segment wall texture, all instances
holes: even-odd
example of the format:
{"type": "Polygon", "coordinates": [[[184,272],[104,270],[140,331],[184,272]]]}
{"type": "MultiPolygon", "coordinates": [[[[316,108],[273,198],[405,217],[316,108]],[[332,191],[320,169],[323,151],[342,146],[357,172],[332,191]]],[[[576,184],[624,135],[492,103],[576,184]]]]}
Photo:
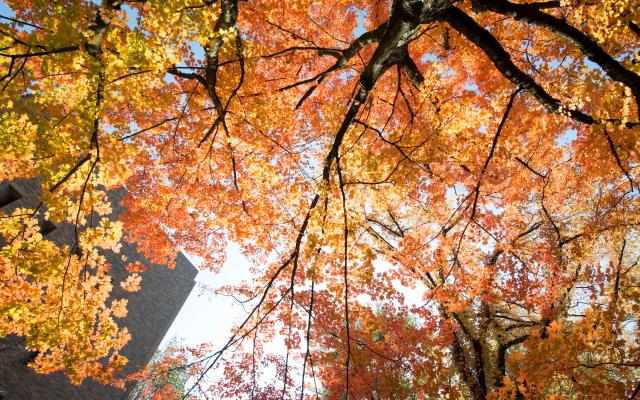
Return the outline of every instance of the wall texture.
{"type": "MultiPolygon", "coordinates": [[[[123,373],[128,374],[138,370],[147,364],[194,286],[197,271],[181,252],[177,254],[176,269],[171,270],[161,265],[152,264],[135,250],[135,246],[124,242],[120,254],[107,254],[108,261],[112,264],[111,275],[115,282],[123,281],[127,274],[120,256],[125,254],[128,262],[138,261],[149,268],[142,274],[142,288],[138,292],[130,293],[124,292],[119,285],[114,285],[112,296],[128,299],[128,315],[120,323],[128,328],[133,338],[121,352],[130,359],[123,373]]],[[[61,374],[39,375],[24,365],[28,355],[20,343],[20,338],[12,337],[0,338],[0,400],[82,400],[123,399],[127,397],[125,391],[103,385],[89,379],[85,380],[81,386],[74,386],[61,374]]],[[[38,186],[36,180],[18,180],[0,183],[0,211],[9,212],[18,207],[35,207],[38,203],[38,186]]],[[[46,237],[59,244],[73,242],[73,230],[69,224],[41,224],[48,232],[46,237]]],[[[115,218],[125,210],[120,205],[120,201],[127,192],[123,189],[110,191],[109,196],[114,212],[111,217],[115,218]]]]}

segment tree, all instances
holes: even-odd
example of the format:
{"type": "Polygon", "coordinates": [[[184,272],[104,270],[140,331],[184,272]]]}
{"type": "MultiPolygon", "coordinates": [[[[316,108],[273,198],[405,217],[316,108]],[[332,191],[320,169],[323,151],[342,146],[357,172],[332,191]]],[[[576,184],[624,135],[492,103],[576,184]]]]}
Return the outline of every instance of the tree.
{"type": "Polygon", "coordinates": [[[195,361],[189,358],[190,353],[188,349],[180,346],[179,341],[174,338],[161,349],[156,351],[145,369],[134,374],[130,379],[138,382],[131,391],[129,398],[133,400],[176,399],[181,399],[184,394],[189,376],[189,370],[181,366],[195,361]]]}
{"type": "MultiPolygon", "coordinates": [[[[76,246],[57,248],[33,230],[37,208],[2,217],[1,230],[8,243],[2,250],[1,334],[18,333],[41,352],[33,364],[42,370],[62,369],[80,378],[98,372],[103,356],[116,354],[125,338],[113,320],[101,252],[118,245],[120,224],[93,225],[87,215],[105,215],[104,190],[124,184],[129,191],[123,234],[154,261],[169,263],[177,247],[204,259],[203,268],[218,270],[228,241],[238,243],[253,262],[254,282],[228,290],[249,308],[225,346],[201,359],[187,396],[200,389],[240,397],[306,398],[322,392],[329,398],[633,398],[639,391],[638,270],[640,87],[640,7],[637,1],[398,0],[351,2],[220,0],[57,2],[7,0],[16,15],[2,22],[2,158],[4,179],[40,175],[49,218],[77,226],[76,246]],[[108,330],[82,325],[102,351],[91,354],[54,321],[57,313],[71,326],[97,313],[108,330]],[[201,385],[210,372],[222,363],[227,385],[201,385]],[[423,291],[423,303],[417,307],[407,302],[401,287],[423,291]],[[272,355],[264,345],[284,336],[286,353],[272,355]],[[259,378],[263,365],[274,367],[278,386],[259,378]],[[149,234],[149,224],[163,228],[149,234]]],[[[107,372],[122,364],[117,356],[107,372]]]]}

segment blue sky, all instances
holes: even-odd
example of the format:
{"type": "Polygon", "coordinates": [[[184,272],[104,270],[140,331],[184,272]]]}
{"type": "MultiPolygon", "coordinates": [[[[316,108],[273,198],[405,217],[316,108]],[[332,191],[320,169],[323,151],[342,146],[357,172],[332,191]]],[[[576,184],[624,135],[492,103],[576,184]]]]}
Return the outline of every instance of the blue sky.
{"type": "MultiPolygon", "coordinates": [[[[183,344],[196,345],[205,342],[210,342],[221,347],[225,344],[231,333],[234,323],[246,315],[241,307],[230,297],[212,294],[208,289],[204,294],[201,287],[218,288],[223,285],[238,284],[243,280],[252,278],[249,272],[249,261],[241,254],[238,245],[232,244],[227,247],[227,259],[219,274],[215,274],[205,271],[201,271],[196,278],[197,285],[193,290],[163,340],[161,347],[165,345],[174,337],[183,340],[183,344]]],[[[200,264],[192,257],[188,257],[196,267],[200,264]]]]}

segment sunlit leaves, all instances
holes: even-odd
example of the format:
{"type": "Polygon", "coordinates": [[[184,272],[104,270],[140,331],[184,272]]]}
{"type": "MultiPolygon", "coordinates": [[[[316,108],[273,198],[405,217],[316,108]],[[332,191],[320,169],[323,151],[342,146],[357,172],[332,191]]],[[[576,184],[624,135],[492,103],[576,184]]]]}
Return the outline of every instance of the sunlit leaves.
{"type": "MultiPolygon", "coordinates": [[[[44,350],[34,364],[51,371],[87,357],[87,363],[69,371],[78,381],[85,374],[104,378],[125,362],[118,352],[128,335],[113,321],[126,315],[124,300],[108,300],[113,286],[130,293],[141,289],[144,266],[136,262],[124,266],[129,275],[123,282],[110,282],[105,252],[118,252],[123,235],[153,262],[173,267],[175,252],[180,248],[201,259],[203,270],[219,271],[229,242],[237,243],[251,262],[252,280],[220,291],[242,302],[249,315],[225,349],[241,348],[222,368],[232,387],[211,383],[214,395],[300,397],[297,378],[304,372],[307,396],[318,388],[330,398],[352,397],[505,398],[626,397],[637,378],[638,338],[632,327],[638,324],[638,100],[633,87],[588,57],[574,39],[518,15],[483,10],[481,1],[454,2],[499,48],[476,43],[437,16],[399,21],[400,2],[228,1],[67,2],[53,7],[48,1],[7,2],[33,29],[2,20],[3,113],[0,117],[2,179],[40,176],[45,210],[19,210],[1,217],[0,230],[8,244],[2,250],[2,279],[11,290],[2,295],[3,331],[27,336],[31,348],[44,350]],[[61,247],[41,236],[36,220],[41,217],[78,226],[77,241],[61,247]],[[121,223],[106,220],[112,209],[106,191],[124,185],[128,191],[121,223]],[[406,47],[385,34],[389,27],[412,27],[406,47]],[[282,386],[264,383],[264,367],[270,365],[282,386]],[[282,339],[287,354],[272,354],[267,344],[282,339]],[[360,78],[375,69],[383,72],[367,87],[360,78]],[[396,58],[380,61],[386,50],[396,58]],[[71,328],[84,333],[72,339],[71,328]],[[109,358],[104,368],[95,360],[109,358]],[[45,323],[45,333],[33,327],[45,323]],[[35,51],[50,53],[26,57],[35,51]]],[[[638,73],[637,1],[571,2],[516,3],[569,24],[585,34],[634,80],[638,73]]],[[[160,397],[172,389],[159,387],[160,397]]],[[[191,372],[203,373],[206,363],[191,372]]]]}

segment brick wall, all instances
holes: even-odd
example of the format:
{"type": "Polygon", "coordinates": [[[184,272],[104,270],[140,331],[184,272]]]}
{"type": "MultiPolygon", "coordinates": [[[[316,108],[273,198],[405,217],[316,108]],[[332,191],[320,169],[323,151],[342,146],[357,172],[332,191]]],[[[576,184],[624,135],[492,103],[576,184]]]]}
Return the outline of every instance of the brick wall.
{"type": "MultiPolygon", "coordinates": [[[[138,261],[149,268],[142,274],[142,288],[138,292],[130,293],[124,292],[119,285],[114,285],[112,296],[128,299],[128,315],[119,322],[128,329],[133,337],[121,352],[130,360],[123,373],[128,374],[138,370],[147,364],[194,286],[197,271],[181,252],[177,254],[176,268],[171,270],[161,265],[152,264],[137,252],[134,245],[124,243],[119,254],[106,254],[107,260],[112,264],[111,275],[114,282],[121,282],[127,275],[120,257],[125,254],[128,262],[138,261]]],[[[89,379],[79,386],[72,385],[66,377],[59,373],[46,375],[37,374],[23,364],[28,354],[20,344],[20,338],[8,337],[0,339],[0,369],[0,400],[67,400],[84,399],[91,400],[114,399],[123,399],[127,397],[125,391],[106,386],[89,379]]],[[[0,183],[0,204],[2,212],[9,212],[17,207],[35,207],[38,203],[39,189],[36,180],[17,180],[0,183]]],[[[73,243],[73,228],[68,224],[46,225],[41,220],[41,225],[49,232],[46,237],[57,243],[73,243]]],[[[110,191],[109,196],[114,212],[111,217],[115,218],[125,210],[120,205],[120,201],[127,192],[123,189],[110,191]]]]}

